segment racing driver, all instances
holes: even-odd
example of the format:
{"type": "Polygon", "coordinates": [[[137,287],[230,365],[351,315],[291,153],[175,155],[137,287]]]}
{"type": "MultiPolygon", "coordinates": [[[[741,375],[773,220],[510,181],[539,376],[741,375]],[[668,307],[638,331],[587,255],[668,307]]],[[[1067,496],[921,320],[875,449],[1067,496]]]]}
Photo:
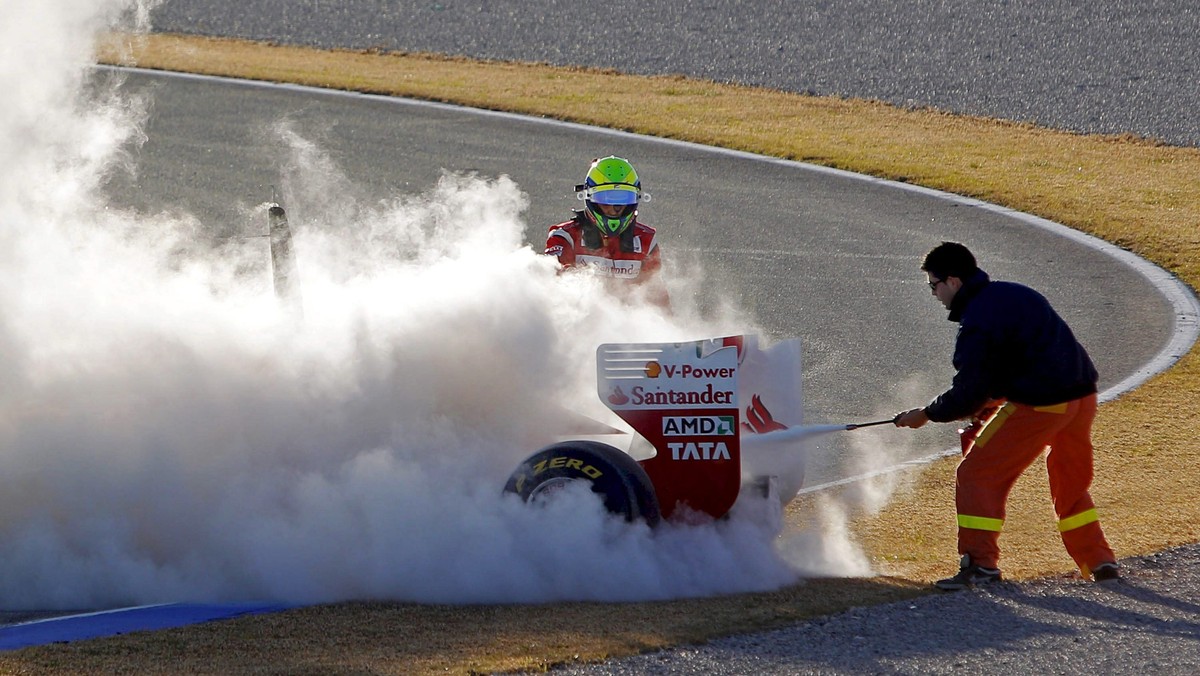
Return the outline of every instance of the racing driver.
{"type": "Polygon", "coordinates": [[[625,280],[619,284],[628,291],[627,282],[644,288],[648,301],[666,309],[669,305],[669,296],[659,274],[662,265],[655,229],[638,221],[638,204],[642,199],[649,200],[650,195],[642,191],[639,175],[630,162],[615,155],[593,160],[588,170],[584,183],[576,186],[576,193],[585,203],[585,208],[575,212],[572,220],[550,226],[544,254],[556,256],[563,268],[588,267],[600,275],[615,280],[625,280]]]}

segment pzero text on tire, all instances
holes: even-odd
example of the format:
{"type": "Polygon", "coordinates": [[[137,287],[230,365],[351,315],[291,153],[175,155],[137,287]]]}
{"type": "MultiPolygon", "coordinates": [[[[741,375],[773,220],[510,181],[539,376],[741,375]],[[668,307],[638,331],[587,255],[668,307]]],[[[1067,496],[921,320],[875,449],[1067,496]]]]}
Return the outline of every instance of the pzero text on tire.
{"type": "Polygon", "coordinates": [[[628,521],[643,520],[654,527],[662,518],[651,480],[641,466],[628,455],[609,445],[593,441],[578,440],[557,443],[543,448],[521,463],[510,477],[504,491],[520,495],[526,502],[548,496],[555,490],[571,482],[579,481],[589,483],[593,492],[600,494],[608,512],[622,516],[628,521]]]}

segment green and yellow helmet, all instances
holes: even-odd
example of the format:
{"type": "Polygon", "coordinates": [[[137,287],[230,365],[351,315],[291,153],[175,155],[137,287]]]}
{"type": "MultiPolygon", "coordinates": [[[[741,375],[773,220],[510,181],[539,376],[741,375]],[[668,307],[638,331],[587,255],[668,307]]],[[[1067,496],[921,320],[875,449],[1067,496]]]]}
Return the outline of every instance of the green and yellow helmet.
{"type": "Polygon", "coordinates": [[[607,236],[618,236],[634,222],[639,201],[643,196],[640,179],[635,169],[627,160],[613,155],[592,161],[584,184],[577,186],[578,196],[586,202],[585,215],[607,236]],[[601,205],[621,207],[615,216],[604,213],[601,209],[601,205]]]}

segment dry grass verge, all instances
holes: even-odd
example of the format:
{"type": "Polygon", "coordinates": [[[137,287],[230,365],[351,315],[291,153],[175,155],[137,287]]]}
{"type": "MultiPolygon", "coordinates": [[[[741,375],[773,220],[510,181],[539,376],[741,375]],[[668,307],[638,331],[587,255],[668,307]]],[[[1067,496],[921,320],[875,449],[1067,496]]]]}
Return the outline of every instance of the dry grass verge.
{"type": "MultiPolygon", "coordinates": [[[[112,38],[101,50],[105,62],[405,96],[609,126],[596,112],[620,103],[628,130],[822,164],[968,195],[1052,219],[1118,244],[1168,269],[1196,289],[1200,279],[1200,151],[1129,137],[1082,136],[1015,123],[888,106],[877,102],[812,97],[670,77],[637,77],[608,72],[402,54],[319,50],[193,37],[156,35],[112,38]]],[[[817,580],[773,593],[665,603],[479,607],[444,607],[395,604],[340,604],[174,630],[0,654],[0,671],[45,673],[190,671],[229,673],[462,673],[503,669],[540,669],[561,661],[597,659],[779,625],[835,610],[910,597],[954,564],[953,461],[944,461],[917,474],[880,514],[857,514],[851,529],[882,571],[898,577],[869,580],[817,580]]],[[[1193,495],[1200,469],[1200,421],[1191,392],[1200,391],[1200,370],[1194,350],[1174,368],[1133,393],[1102,407],[1096,424],[1097,474],[1094,490],[1111,542],[1122,557],[1200,540],[1200,503],[1193,495]]],[[[1057,538],[1043,468],[1036,467],[1016,486],[1004,538],[1006,575],[1018,578],[1067,573],[1072,567],[1057,538]]],[[[803,500],[790,510],[790,518],[804,519],[815,505],[803,500]]]]}
{"type": "Polygon", "coordinates": [[[816,580],[776,593],[636,604],[567,603],[550,606],[438,606],[386,603],[360,603],[310,607],[275,614],[77,643],[32,648],[0,656],[0,668],[6,672],[53,673],[199,673],[224,675],[250,673],[346,673],[397,674],[486,673],[508,670],[543,670],[556,663],[599,660],[684,643],[695,643],[735,632],[770,628],[854,606],[902,600],[925,592],[914,583],[891,579],[842,581],[816,580]]]}

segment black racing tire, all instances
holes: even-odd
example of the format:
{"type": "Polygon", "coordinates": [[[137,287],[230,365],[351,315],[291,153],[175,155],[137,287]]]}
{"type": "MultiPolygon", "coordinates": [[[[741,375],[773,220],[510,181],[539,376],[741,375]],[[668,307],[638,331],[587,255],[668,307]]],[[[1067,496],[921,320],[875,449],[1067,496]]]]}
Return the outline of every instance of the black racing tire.
{"type": "Polygon", "coordinates": [[[543,448],[525,460],[510,476],[504,491],[518,495],[527,502],[546,497],[555,490],[573,481],[589,482],[592,491],[602,496],[608,512],[621,516],[627,521],[643,520],[652,527],[661,522],[661,513],[653,485],[644,469],[628,455],[609,445],[593,441],[578,440],[557,443],[543,448]]]}

